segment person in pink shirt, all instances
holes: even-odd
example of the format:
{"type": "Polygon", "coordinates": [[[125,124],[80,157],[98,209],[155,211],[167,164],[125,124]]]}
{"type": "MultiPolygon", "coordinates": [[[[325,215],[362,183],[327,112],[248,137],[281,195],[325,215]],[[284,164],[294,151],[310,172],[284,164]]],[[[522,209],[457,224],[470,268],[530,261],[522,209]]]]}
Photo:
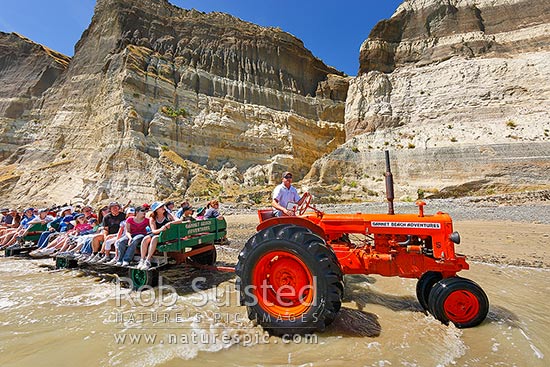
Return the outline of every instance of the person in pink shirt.
{"type": "Polygon", "coordinates": [[[116,264],[120,266],[128,266],[132,260],[137,246],[140,246],[143,239],[147,233],[147,229],[149,222],[145,217],[146,209],[142,207],[138,207],[135,212],[135,216],[127,218],[125,224],[126,232],[124,236],[118,240],[116,244],[118,251],[118,259],[116,264]]]}
{"type": "Polygon", "coordinates": [[[78,237],[84,235],[89,234],[93,231],[93,227],[86,219],[84,213],[79,213],[74,216],[75,224],[74,228],[68,231],[65,237],[62,241],[58,254],[61,254],[67,252],[75,251],[78,246],[78,237]]]}

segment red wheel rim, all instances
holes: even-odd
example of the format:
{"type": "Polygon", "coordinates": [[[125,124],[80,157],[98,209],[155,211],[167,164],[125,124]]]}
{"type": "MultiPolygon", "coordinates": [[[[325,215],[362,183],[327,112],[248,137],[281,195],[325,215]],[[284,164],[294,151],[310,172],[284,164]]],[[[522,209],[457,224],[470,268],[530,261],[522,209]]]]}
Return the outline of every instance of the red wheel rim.
{"type": "Polygon", "coordinates": [[[459,290],[451,293],[444,302],[444,310],[449,320],[455,323],[467,323],[474,319],[479,313],[480,307],[478,298],[471,292],[466,290],[459,290]]]}
{"type": "Polygon", "coordinates": [[[295,254],[284,251],[273,251],[263,255],[258,261],[254,269],[252,285],[252,291],[262,309],[275,316],[286,319],[294,318],[303,314],[311,307],[315,292],[313,278],[312,274],[306,264],[295,254]]]}

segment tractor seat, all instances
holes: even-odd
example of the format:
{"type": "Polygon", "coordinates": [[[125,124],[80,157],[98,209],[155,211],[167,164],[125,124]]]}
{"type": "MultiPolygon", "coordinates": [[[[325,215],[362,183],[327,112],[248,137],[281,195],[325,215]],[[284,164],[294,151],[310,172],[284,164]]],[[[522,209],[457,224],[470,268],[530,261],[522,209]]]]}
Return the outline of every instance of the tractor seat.
{"type": "Polygon", "coordinates": [[[262,222],[271,218],[275,217],[272,209],[260,209],[259,211],[258,209],[258,214],[260,222],[262,222]]]}

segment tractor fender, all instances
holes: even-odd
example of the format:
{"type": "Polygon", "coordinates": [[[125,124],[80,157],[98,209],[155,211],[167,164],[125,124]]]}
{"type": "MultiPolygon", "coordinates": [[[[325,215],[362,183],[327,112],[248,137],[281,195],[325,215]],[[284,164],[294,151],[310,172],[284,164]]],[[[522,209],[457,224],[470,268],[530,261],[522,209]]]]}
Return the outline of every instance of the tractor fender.
{"type": "Polygon", "coordinates": [[[307,228],[322,238],[326,240],[326,236],[325,232],[321,227],[314,223],[309,220],[302,217],[294,216],[284,216],[280,217],[274,217],[264,221],[259,224],[256,228],[258,232],[265,229],[275,225],[284,224],[291,224],[307,228]]]}

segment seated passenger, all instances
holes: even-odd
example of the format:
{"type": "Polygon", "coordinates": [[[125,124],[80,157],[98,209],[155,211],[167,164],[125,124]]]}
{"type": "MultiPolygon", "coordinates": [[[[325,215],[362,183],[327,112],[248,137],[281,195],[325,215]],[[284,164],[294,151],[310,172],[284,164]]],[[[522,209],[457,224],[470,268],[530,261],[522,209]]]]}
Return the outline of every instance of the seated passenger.
{"type": "Polygon", "coordinates": [[[149,219],[149,223],[150,233],[143,238],[141,245],[141,258],[137,269],[147,270],[151,265],[151,260],[156,250],[160,233],[170,228],[171,224],[181,223],[181,220],[174,220],[173,216],[167,212],[162,202],[156,202],[151,205],[152,213],[149,219]]]}
{"type": "Polygon", "coordinates": [[[74,216],[74,220],[76,221],[74,228],[67,232],[67,236],[63,241],[59,249],[58,253],[67,255],[75,250],[78,245],[78,241],[79,237],[90,233],[93,229],[92,225],[87,221],[83,213],[79,213],[74,216]]]}
{"type": "MultiPolygon", "coordinates": [[[[60,213],[56,217],[55,219],[47,224],[47,228],[48,230],[42,233],[37,243],[38,249],[30,253],[30,256],[37,257],[43,256],[42,250],[46,249],[49,245],[61,232],[61,225],[66,218],[72,220],[71,212],[71,208],[66,207],[61,209],[60,213]]],[[[64,226],[65,230],[66,228],[65,224],[64,226]]]]}
{"type": "Polygon", "coordinates": [[[170,201],[172,200],[168,201],[163,205],[168,213],[173,215],[173,216],[175,215],[174,211],[175,205],[174,201],[170,201]]]}
{"type": "Polygon", "coordinates": [[[188,201],[183,201],[180,205],[180,207],[177,212],[176,211],[175,217],[179,219],[180,218],[182,218],[184,212],[183,209],[185,207],[189,207],[190,205],[188,201]]]}
{"type": "Polygon", "coordinates": [[[4,226],[6,224],[11,224],[13,220],[13,217],[8,213],[10,212],[9,209],[5,208],[3,209],[1,209],[0,214],[1,217],[0,222],[0,226],[4,226]]]}
{"type": "Polygon", "coordinates": [[[35,219],[34,212],[34,208],[29,208],[24,211],[24,216],[21,221],[19,227],[15,228],[8,229],[0,239],[0,248],[4,248],[9,246],[15,243],[17,239],[17,237],[23,235],[26,231],[29,226],[31,221],[35,219]]]}
{"type": "Polygon", "coordinates": [[[138,207],[135,211],[135,216],[128,218],[125,223],[125,235],[116,242],[116,244],[118,251],[117,265],[128,266],[132,260],[137,246],[140,245],[143,239],[147,234],[147,229],[149,222],[145,217],[146,209],[142,207],[138,207]]]}
{"type": "Polygon", "coordinates": [[[35,219],[30,221],[29,224],[38,224],[36,223],[46,224],[52,222],[55,218],[52,216],[48,214],[48,209],[43,208],[45,209],[39,209],[38,211],[38,215],[35,216],[35,219]]]}
{"type": "Polygon", "coordinates": [[[204,218],[205,211],[205,207],[199,207],[196,212],[196,219],[199,220],[203,220],[204,218]]]}
{"type": "Polygon", "coordinates": [[[85,216],[87,222],[88,221],[92,218],[98,218],[96,214],[94,212],[93,214],[93,209],[90,205],[86,205],[82,208],[82,212],[85,216]]]}
{"type": "Polygon", "coordinates": [[[19,227],[22,218],[18,211],[15,209],[11,209],[8,214],[10,218],[12,218],[10,223],[9,224],[5,223],[0,228],[0,236],[4,235],[9,231],[19,227]]]}
{"type": "Polygon", "coordinates": [[[196,220],[193,216],[194,209],[188,203],[188,205],[181,208],[182,212],[181,221],[183,222],[192,221],[196,221],[196,220]]]}
{"type": "Polygon", "coordinates": [[[223,219],[223,215],[220,213],[219,208],[219,201],[214,199],[215,200],[212,200],[207,204],[206,211],[204,215],[204,219],[210,219],[212,218],[223,219]]]}
{"type": "Polygon", "coordinates": [[[109,253],[111,246],[115,243],[120,226],[120,224],[126,217],[125,213],[121,209],[119,202],[111,202],[108,207],[110,212],[103,218],[102,225],[104,229],[103,233],[95,236],[92,243],[93,251],[94,256],[86,261],[92,263],[94,263],[102,259],[104,253],[109,253]],[[101,242],[103,242],[103,246],[101,246],[101,242]]]}

